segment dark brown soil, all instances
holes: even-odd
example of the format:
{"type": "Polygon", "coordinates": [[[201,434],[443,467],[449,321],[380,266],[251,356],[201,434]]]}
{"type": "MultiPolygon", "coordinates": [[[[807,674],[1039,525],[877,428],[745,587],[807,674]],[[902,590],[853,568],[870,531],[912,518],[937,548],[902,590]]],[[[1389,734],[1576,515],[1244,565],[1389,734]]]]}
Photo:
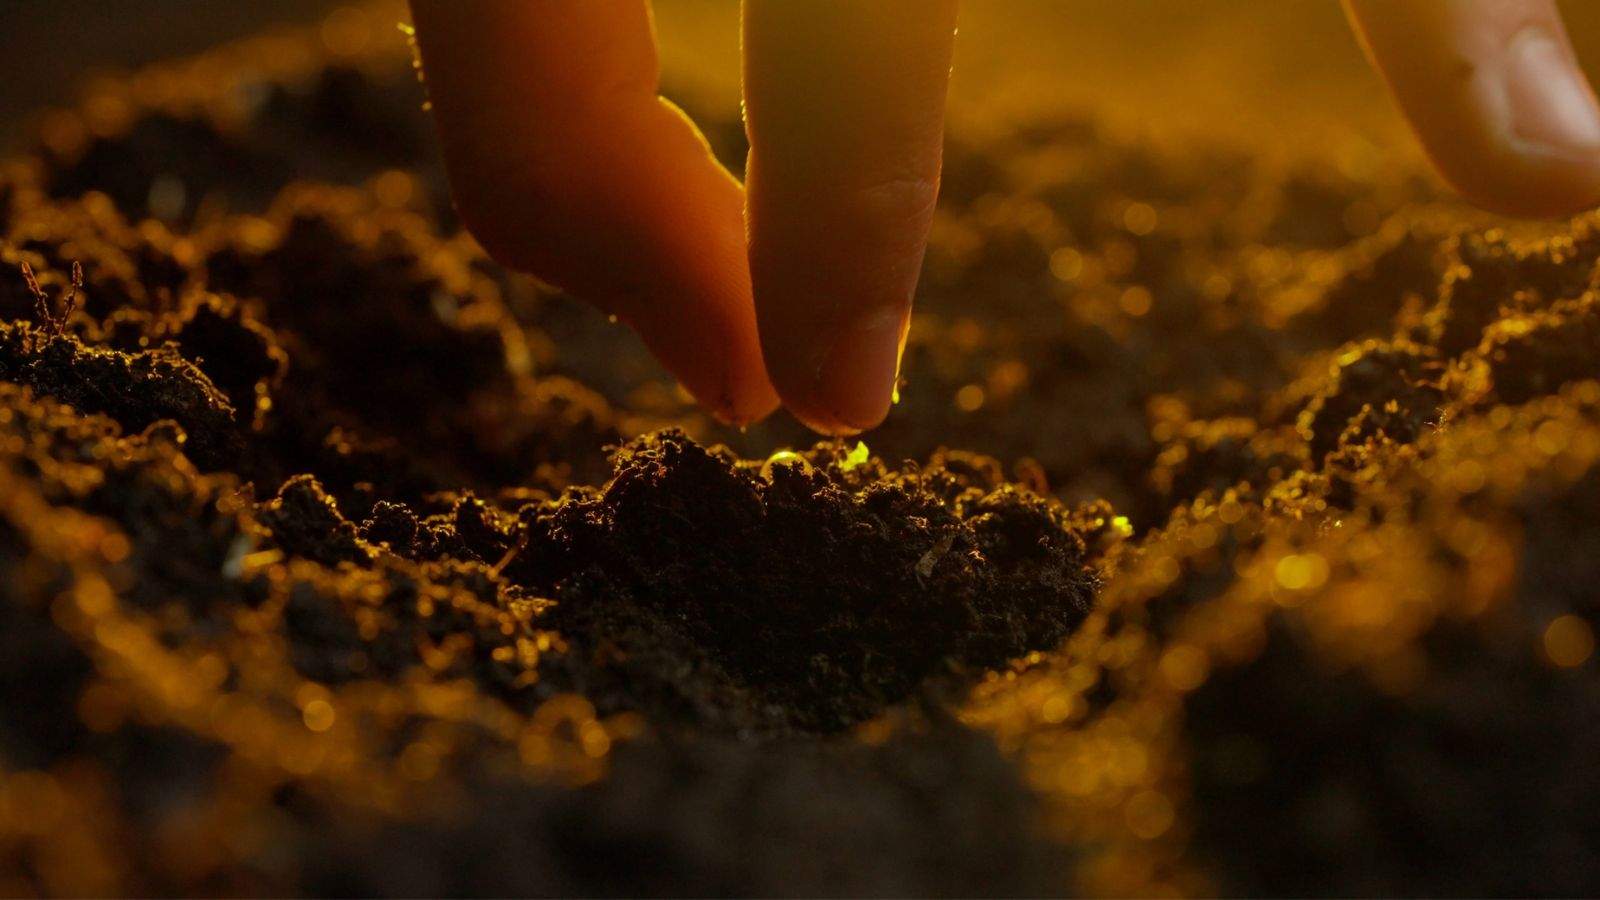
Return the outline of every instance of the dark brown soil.
{"type": "MultiPolygon", "coordinates": [[[[1594,653],[1600,410],[1595,219],[1512,229],[1439,201],[1417,177],[1356,178],[1326,159],[1282,168],[1244,150],[1114,139],[1084,117],[1043,118],[998,139],[952,135],[944,193],[905,366],[904,400],[866,445],[814,441],[784,418],[735,434],[704,419],[626,331],[579,303],[497,269],[453,223],[403,45],[330,62],[308,40],[300,55],[270,43],[226,49],[184,77],[148,72],[111,97],[127,115],[107,127],[104,95],[49,119],[35,152],[0,171],[0,695],[0,893],[366,894],[1590,894],[1600,890],[1590,848],[1600,828],[1600,687],[1594,653]],[[57,298],[82,264],[83,297],[65,321],[41,321],[21,263],[57,298]]],[[[701,115],[725,159],[741,153],[737,122],[701,115]]]]}

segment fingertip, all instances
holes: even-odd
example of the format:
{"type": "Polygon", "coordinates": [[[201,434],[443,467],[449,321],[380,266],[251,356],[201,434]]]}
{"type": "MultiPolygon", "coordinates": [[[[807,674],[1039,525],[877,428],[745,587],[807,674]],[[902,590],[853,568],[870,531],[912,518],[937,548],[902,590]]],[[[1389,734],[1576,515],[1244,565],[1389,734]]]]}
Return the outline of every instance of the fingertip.
{"type": "Polygon", "coordinates": [[[849,436],[877,427],[884,421],[894,401],[907,327],[907,316],[901,311],[890,311],[841,328],[820,355],[820,364],[814,367],[774,366],[779,392],[786,406],[804,425],[826,435],[849,436]]]}
{"type": "Polygon", "coordinates": [[[778,394],[762,370],[728,374],[714,390],[703,394],[689,388],[691,394],[716,420],[725,425],[741,428],[760,421],[771,415],[781,404],[778,394]]]}
{"type": "Polygon", "coordinates": [[[1495,0],[1458,0],[1452,3],[1391,3],[1380,0],[1347,0],[1346,7],[1375,65],[1381,71],[1433,164],[1448,183],[1466,198],[1491,211],[1522,217],[1550,217],[1573,213],[1600,203],[1600,104],[1579,65],[1553,0],[1506,3],[1495,0]]]}
{"type": "MultiPolygon", "coordinates": [[[[1427,154],[1444,180],[1468,201],[1487,211],[1520,218],[1548,218],[1572,215],[1600,205],[1600,146],[1588,149],[1572,145],[1559,147],[1508,135],[1481,149],[1458,148],[1446,150],[1426,145],[1427,154]]],[[[1595,125],[1600,128],[1600,116],[1596,116],[1595,125]]]]}
{"type": "Polygon", "coordinates": [[[824,410],[808,410],[786,405],[791,415],[808,429],[825,437],[840,438],[855,437],[874,426],[856,427],[843,423],[824,410]]]}
{"type": "Polygon", "coordinates": [[[1507,160],[1489,170],[1479,169],[1456,171],[1442,163],[1438,165],[1446,181],[1468,201],[1487,211],[1512,217],[1538,219],[1570,216],[1600,206],[1600,153],[1593,161],[1561,159],[1553,160],[1537,153],[1507,160]]]}
{"type": "Polygon", "coordinates": [[[780,406],[780,398],[757,358],[752,362],[736,347],[720,348],[729,352],[710,356],[701,348],[683,345],[679,334],[654,332],[634,325],[634,329],[649,349],[700,407],[720,423],[735,427],[742,427],[761,420],[772,414],[780,406]]]}
{"type": "Polygon", "coordinates": [[[880,425],[891,407],[907,325],[938,194],[944,115],[956,18],[956,0],[834,0],[800,3],[789,0],[746,0],[743,19],[746,123],[751,148],[746,167],[749,255],[761,344],[769,373],[786,407],[805,425],[830,435],[854,434],[880,425]]]}
{"type": "Polygon", "coordinates": [[[1505,44],[1503,53],[1482,84],[1473,85],[1483,95],[1480,104],[1491,124],[1492,153],[1481,157],[1469,156],[1460,164],[1464,170],[1449,176],[1469,199],[1492,211],[1523,217],[1548,217],[1572,214],[1600,202],[1600,103],[1578,65],[1565,37],[1546,22],[1521,26],[1505,44]]]}
{"type": "Polygon", "coordinates": [[[617,314],[639,335],[648,349],[706,411],[723,424],[742,426],[769,416],[780,404],[779,395],[767,373],[755,327],[747,269],[742,264],[742,241],[717,240],[706,237],[703,256],[691,260],[680,255],[675,266],[663,266],[647,301],[631,303],[617,314]]]}

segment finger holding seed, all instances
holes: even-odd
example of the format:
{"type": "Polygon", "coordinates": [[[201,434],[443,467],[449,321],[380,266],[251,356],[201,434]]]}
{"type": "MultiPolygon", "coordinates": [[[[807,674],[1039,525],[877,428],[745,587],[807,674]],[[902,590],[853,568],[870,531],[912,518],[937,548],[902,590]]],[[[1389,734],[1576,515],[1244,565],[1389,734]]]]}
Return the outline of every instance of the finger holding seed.
{"type": "Polygon", "coordinates": [[[750,0],[745,9],[751,186],[748,211],[742,187],[716,162],[693,123],[657,94],[658,63],[646,0],[482,0],[472,3],[412,0],[417,36],[456,201],[464,221],[493,256],[596,303],[634,326],[657,356],[699,400],[727,421],[746,422],[769,414],[781,398],[800,420],[823,433],[852,433],[877,425],[888,411],[937,192],[945,99],[955,21],[955,0],[750,0]]]}

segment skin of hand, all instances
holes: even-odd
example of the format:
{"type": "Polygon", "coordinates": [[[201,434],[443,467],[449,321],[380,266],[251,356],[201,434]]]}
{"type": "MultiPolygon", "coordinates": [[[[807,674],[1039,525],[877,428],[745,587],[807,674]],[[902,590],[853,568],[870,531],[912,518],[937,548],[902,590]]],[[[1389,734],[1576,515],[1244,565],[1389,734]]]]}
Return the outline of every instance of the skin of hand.
{"type": "MultiPolygon", "coordinates": [[[[585,298],[630,324],[695,398],[725,422],[744,423],[765,417],[781,403],[815,431],[842,436],[875,427],[889,410],[937,194],[957,0],[743,0],[745,121],[751,148],[743,186],[721,166],[692,122],[658,93],[659,68],[648,0],[411,0],[416,34],[456,203],[464,222],[494,258],[585,298]]],[[[1600,204],[1600,105],[1581,71],[1553,0],[1343,0],[1347,15],[1437,170],[1464,197],[1490,210],[1521,216],[1558,216],[1600,204]]]]}

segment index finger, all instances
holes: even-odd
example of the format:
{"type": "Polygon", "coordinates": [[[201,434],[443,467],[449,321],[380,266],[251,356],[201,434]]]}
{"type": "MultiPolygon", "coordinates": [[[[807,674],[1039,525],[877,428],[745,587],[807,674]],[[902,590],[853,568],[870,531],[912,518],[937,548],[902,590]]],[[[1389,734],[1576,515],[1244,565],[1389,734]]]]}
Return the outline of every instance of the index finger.
{"type": "Polygon", "coordinates": [[[938,189],[946,96],[956,19],[956,0],[745,0],[743,22],[746,122],[751,147],[746,173],[750,263],[763,356],[780,398],[799,419],[821,432],[849,433],[876,426],[887,414],[938,189]]]}
{"type": "Polygon", "coordinates": [[[765,416],[778,405],[762,365],[750,292],[741,187],[716,160],[695,125],[657,93],[659,66],[647,0],[411,0],[418,40],[455,200],[463,220],[491,254],[507,266],[526,270],[612,312],[633,326],[653,352],[701,402],[723,418],[741,423],[765,416]]]}

